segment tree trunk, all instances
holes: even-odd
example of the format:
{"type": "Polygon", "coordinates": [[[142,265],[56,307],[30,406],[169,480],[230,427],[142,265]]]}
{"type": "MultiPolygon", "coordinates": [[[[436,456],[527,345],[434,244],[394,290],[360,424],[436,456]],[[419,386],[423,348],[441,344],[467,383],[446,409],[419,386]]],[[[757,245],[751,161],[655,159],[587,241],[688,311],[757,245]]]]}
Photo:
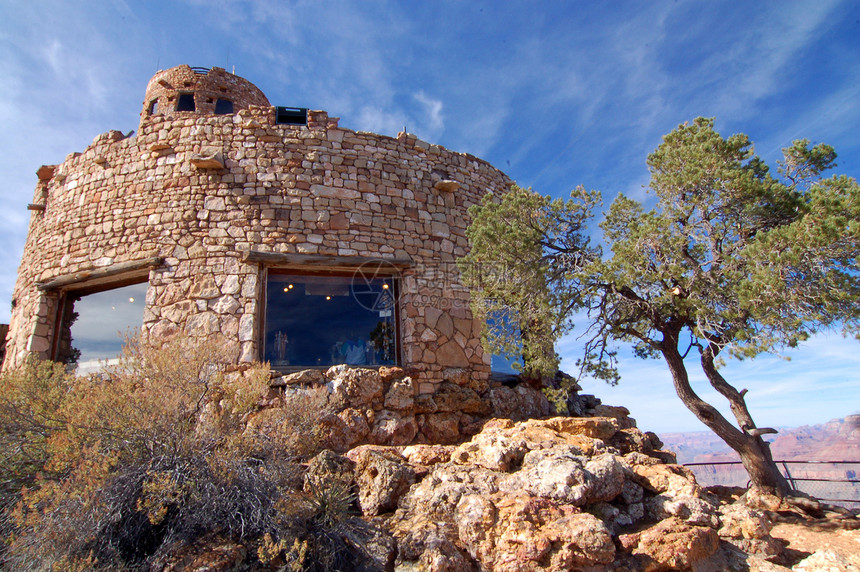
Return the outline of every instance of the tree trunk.
{"type": "Polygon", "coordinates": [[[779,469],[773,461],[770,446],[760,435],[752,432],[756,427],[744,399],[745,392],[740,392],[728,383],[718,371],[714,362],[719,349],[714,344],[710,344],[702,351],[701,360],[702,368],[712,386],[729,401],[730,408],[747,441],[747,453],[736,449],[753,483],[761,488],[765,488],[781,496],[789,492],[790,487],[779,469]]]}
{"type": "MultiPolygon", "coordinates": [[[[683,359],[677,349],[677,341],[666,339],[662,345],[661,351],[672,375],[676,393],[687,408],[731,448],[738,453],[754,487],[779,496],[784,496],[790,493],[790,487],[771,457],[769,446],[760,436],[751,435],[733,425],[720,414],[718,410],[700,398],[691,387],[683,359]]],[[[739,414],[749,416],[745,404],[739,414]]],[[[731,401],[733,410],[737,404],[731,401]]],[[[740,424],[745,423],[739,418],[740,424]]]]}

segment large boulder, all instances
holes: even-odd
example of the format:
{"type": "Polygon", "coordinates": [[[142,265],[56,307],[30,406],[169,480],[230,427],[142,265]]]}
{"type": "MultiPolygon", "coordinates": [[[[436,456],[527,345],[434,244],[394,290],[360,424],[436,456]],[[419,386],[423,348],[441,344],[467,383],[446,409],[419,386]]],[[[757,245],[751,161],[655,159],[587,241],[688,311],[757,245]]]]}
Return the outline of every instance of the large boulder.
{"type": "Polygon", "coordinates": [[[634,555],[646,571],[690,570],[696,563],[708,559],[719,549],[719,536],[713,528],[694,525],[674,517],[659,522],[653,526],[641,532],[619,536],[619,542],[624,549],[634,555]]]}
{"type": "Polygon", "coordinates": [[[621,493],[624,485],[624,474],[622,466],[612,454],[601,454],[591,458],[580,455],[578,450],[569,446],[560,445],[549,449],[537,449],[526,454],[523,460],[521,469],[503,482],[502,489],[507,492],[525,491],[534,496],[556,500],[575,506],[613,500],[621,493]]]}
{"type": "Polygon", "coordinates": [[[557,503],[548,499],[539,499],[527,494],[496,494],[489,498],[471,494],[462,497],[457,505],[456,518],[459,540],[465,544],[471,556],[480,562],[482,568],[499,571],[538,570],[562,571],[612,562],[615,555],[615,547],[610,533],[600,520],[569,505],[557,503]]]}
{"type": "Polygon", "coordinates": [[[372,443],[390,445],[406,445],[413,442],[418,432],[418,426],[417,421],[414,415],[401,413],[388,410],[381,410],[374,417],[374,422],[369,436],[372,443]]]}
{"type": "Polygon", "coordinates": [[[377,405],[377,401],[382,401],[384,387],[382,379],[378,371],[372,369],[354,368],[344,365],[338,365],[330,367],[325,373],[325,378],[329,380],[326,384],[331,395],[331,402],[336,405],[356,407],[363,407],[377,405]]]}
{"type": "Polygon", "coordinates": [[[350,457],[355,463],[355,479],[359,489],[358,500],[363,514],[373,516],[393,510],[397,507],[398,500],[407,492],[415,480],[415,473],[395,449],[376,446],[365,446],[350,452],[350,457]]]}
{"type": "Polygon", "coordinates": [[[770,535],[773,525],[768,516],[761,511],[751,508],[740,502],[719,506],[719,517],[720,525],[718,531],[719,537],[747,553],[769,557],[779,554],[783,548],[782,544],[770,535]]]}

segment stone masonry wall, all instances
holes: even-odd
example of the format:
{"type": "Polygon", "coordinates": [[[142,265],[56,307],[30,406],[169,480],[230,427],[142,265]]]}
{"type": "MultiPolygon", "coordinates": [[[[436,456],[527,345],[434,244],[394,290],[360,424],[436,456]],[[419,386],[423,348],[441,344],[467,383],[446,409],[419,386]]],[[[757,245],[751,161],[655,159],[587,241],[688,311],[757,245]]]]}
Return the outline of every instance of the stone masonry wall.
{"type": "Polygon", "coordinates": [[[470,368],[479,376],[489,374],[489,357],[479,345],[480,324],[468,308],[469,292],[460,284],[454,260],[467,252],[467,209],[489,191],[501,192],[511,183],[503,173],[471,155],[453,152],[402,132],[395,138],[344,129],[324,111],[310,111],[307,126],[276,124],[274,107],[254,105],[233,115],[179,113],[144,115],[138,135],[126,137],[115,130],[98,136],[83,153],[71,153],[61,165],[40,168],[35,197],[30,229],[15,291],[5,367],[19,366],[28,354],[50,359],[58,304],[63,289],[40,291],[36,283],[158,256],[165,262],[150,271],[143,331],[159,336],[184,331],[196,337],[222,333],[230,342],[225,351],[234,362],[261,359],[259,343],[266,270],[263,264],[244,260],[247,251],[410,260],[401,284],[402,366],[413,369],[417,393],[432,393],[447,368],[470,368]]]}

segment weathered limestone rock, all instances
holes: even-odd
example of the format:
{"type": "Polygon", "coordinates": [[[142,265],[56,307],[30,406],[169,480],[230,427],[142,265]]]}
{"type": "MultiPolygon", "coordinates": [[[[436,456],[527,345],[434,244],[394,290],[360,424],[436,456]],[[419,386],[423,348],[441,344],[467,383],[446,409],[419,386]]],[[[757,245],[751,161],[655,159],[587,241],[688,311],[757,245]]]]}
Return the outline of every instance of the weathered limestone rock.
{"type": "Polygon", "coordinates": [[[460,427],[460,420],[463,414],[456,412],[446,412],[442,413],[432,413],[419,416],[418,421],[421,434],[431,443],[448,444],[456,443],[462,440],[463,434],[460,427]]]}
{"type": "Polygon", "coordinates": [[[457,411],[469,413],[477,413],[486,415],[489,412],[487,404],[476,392],[466,387],[459,386],[452,383],[445,382],[440,385],[433,396],[433,400],[436,405],[436,411],[441,412],[448,412],[457,411]]]}
{"type": "Polygon", "coordinates": [[[330,412],[324,412],[319,419],[319,424],[325,446],[335,451],[345,451],[360,442],[360,438],[350,428],[345,419],[330,412]]]}
{"type": "Polygon", "coordinates": [[[325,378],[322,371],[309,369],[273,378],[270,383],[274,387],[298,384],[313,385],[325,383],[325,378]]]}
{"type": "Polygon", "coordinates": [[[579,455],[579,451],[572,447],[560,445],[549,449],[535,449],[524,456],[521,469],[501,485],[502,490],[512,493],[518,490],[523,490],[534,496],[556,500],[572,506],[577,506],[615,499],[622,491],[624,483],[624,475],[622,465],[610,454],[604,454],[591,458],[579,455]]]}
{"type": "Polygon", "coordinates": [[[376,414],[374,422],[370,432],[370,437],[373,443],[383,443],[393,445],[406,445],[412,443],[418,432],[418,425],[414,415],[402,416],[392,411],[384,410],[376,414]]]}
{"type": "Polygon", "coordinates": [[[454,447],[447,445],[423,445],[419,444],[405,447],[401,450],[401,454],[411,465],[417,465],[430,466],[448,462],[454,447]]]}
{"type": "Polygon", "coordinates": [[[697,497],[701,495],[702,489],[696,482],[690,470],[680,465],[646,464],[633,464],[632,468],[634,481],[650,491],[656,493],[668,493],[674,496],[697,497]]]}
{"type": "Polygon", "coordinates": [[[387,383],[400,378],[406,377],[405,371],[399,367],[385,366],[381,366],[378,371],[382,381],[387,383]]]}
{"type": "Polygon", "coordinates": [[[493,416],[518,420],[548,416],[551,412],[551,408],[547,399],[539,390],[521,384],[514,388],[503,386],[493,388],[489,390],[489,400],[493,416]]]}
{"type": "Polygon", "coordinates": [[[374,525],[359,519],[353,519],[348,527],[343,527],[345,540],[352,546],[357,548],[363,558],[360,562],[354,562],[355,569],[368,571],[385,570],[392,570],[397,553],[397,543],[389,534],[374,525]]]}
{"type": "Polygon", "coordinates": [[[396,568],[397,572],[423,572],[427,571],[438,572],[477,572],[478,568],[466,552],[458,546],[459,542],[456,528],[453,524],[438,522],[431,519],[422,519],[418,521],[411,521],[397,533],[398,558],[396,568]]]}
{"type": "Polygon", "coordinates": [[[460,464],[473,464],[494,471],[504,472],[521,465],[523,459],[528,451],[528,445],[525,439],[511,434],[488,432],[482,432],[470,441],[458,447],[451,455],[452,462],[460,464]]]}
{"type": "Polygon", "coordinates": [[[415,389],[411,378],[407,377],[392,382],[388,391],[385,395],[384,406],[389,409],[400,410],[412,409],[414,402],[415,389]]]}
{"type": "Polygon", "coordinates": [[[353,451],[352,457],[355,463],[356,482],[359,488],[359,503],[364,514],[369,515],[377,515],[396,508],[399,498],[407,492],[409,488],[414,482],[415,476],[414,472],[397,452],[390,449],[374,447],[365,447],[353,451]]]}
{"type": "Polygon", "coordinates": [[[731,504],[719,506],[719,526],[718,533],[720,537],[747,553],[768,556],[777,555],[782,549],[782,545],[769,535],[773,525],[767,515],[740,502],[731,504]]]}
{"type": "MultiPolygon", "coordinates": [[[[780,556],[782,544],[770,536],[771,525],[765,513],[739,502],[718,506],[715,494],[703,492],[690,471],[678,465],[666,464],[650,439],[621,418],[552,418],[516,422],[505,418],[485,421],[479,433],[459,445],[413,444],[398,446],[360,445],[341,456],[327,450],[308,463],[306,480],[356,484],[361,512],[371,519],[373,530],[357,537],[376,544],[374,563],[399,570],[507,570],[617,572],[747,569],[774,572],[782,568],[763,559],[780,556]],[[623,453],[610,444],[622,439],[630,449],[623,453]]],[[[398,430],[379,434],[379,427],[416,422],[407,410],[374,409],[367,405],[325,413],[345,427],[349,422],[372,443],[397,441],[398,430]]],[[[424,427],[431,416],[469,415],[465,413],[444,412],[419,415],[418,425],[424,427]]],[[[404,378],[395,376],[381,384],[386,395],[404,378]]],[[[351,376],[347,367],[330,372],[332,380],[351,376]]],[[[265,425],[252,419],[258,430],[265,425]]]]}
{"type": "Polygon", "coordinates": [[[590,410],[590,414],[599,417],[607,417],[617,419],[619,422],[619,428],[625,429],[635,427],[636,425],[634,420],[629,416],[630,412],[626,407],[610,406],[602,404],[599,404],[590,410]]]}
{"type": "Polygon", "coordinates": [[[676,518],[661,521],[642,532],[619,537],[619,541],[625,550],[632,552],[640,561],[646,571],[673,570],[688,570],[696,563],[706,559],[715,553],[719,546],[719,538],[714,528],[697,526],[676,518]]]}
{"type": "Polygon", "coordinates": [[[529,569],[564,570],[613,562],[615,547],[609,532],[600,520],[589,514],[578,512],[570,506],[556,504],[546,499],[536,500],[526,495],[496,495],[491,499],[475,495],[465,495],[457,503],[456,516],[459,538],[467,547],[471,556],[481,563],[482,567],[500,571],[529,569]]]}
{"type": "Polygon", "coordinates": [[[356,464],[348,458],[337,454],[329,450],[323,450],[309,462],[304,478],[306,491],[315,487],[341,485],[351,488],[355,485],[355,476],[356,464]]]}
{"type": "Polygon", "coordinates": [[[828,550],[819,550],[814,553],[797,564],[792,569],[793,572],[860,572],[860,567],[854,565],[840,555],[828,550]]]}
{"type": "Polygon", "coordinates": [[[329,380],[328,387],[334,403],[343,403],[350,406],[358,407],[371,405],[375,399],[381,398],[383,393],[383,385],[381,377],[377,371],[369,369],[352,368],[342,365],[330,367],[325,374],[325,378],[329,380]]]}
{"type": "Polygon", "coordinates": [[[340,419],[348,430],[351,436],[351,441],[350,446],[363,441],[370,432],[370,427],[368,423],[367,418],[361,410],[352,408],[347,408],[337,414],[340,419]]]}

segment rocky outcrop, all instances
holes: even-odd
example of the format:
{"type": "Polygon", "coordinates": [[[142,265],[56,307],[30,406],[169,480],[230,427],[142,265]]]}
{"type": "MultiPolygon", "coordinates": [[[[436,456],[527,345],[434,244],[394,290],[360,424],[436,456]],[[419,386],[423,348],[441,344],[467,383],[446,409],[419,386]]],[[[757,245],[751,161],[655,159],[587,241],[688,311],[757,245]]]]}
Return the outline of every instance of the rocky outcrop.
{"type": "Polygon", "coordinates": [[[486,424],[480,434],[452,450],[449,461],[436,463],[404,497],[385,524],[397,540],[409,547],[400,553],[400,562],[419,562],[428,570],[471,569],[500,570],[608,570],[622,561],[635,568],[682,569],[717,552],[719,514],[689,473],[678,467],[663,464],[649,447],[623,454],[614,446],[641,432],[612,418],[552,418],[519,422],[497,419],[486,424]],[[676,503],[678,516],[663,520],[655,520],[656,508],[676,503]],[[625,537],[619,532],[635,527],[639,532],[625,537]],[[441,567],[432,563],[445,562],[441,567]]]}
{"type": "Polygon", "coordinates": [[[630,571],[687,570],[726,562],[725,551],[733,549],[767,558],[778,547],[769,536],[770,522],[763,513],[743,506],[721,506],[717,498],[699,487],[691,473],[681,466],[664,463],[665,453],[630,423],[611,417],[570,418],[558,417],[517,422],[507,419],[490,419],[472,439],[458,445],[358,446],[343,457],[346,464],[334,462],[330,451],[310,464],[315,472],[321,465],[340,475],[344,466],[351,466],[361,512],[396,541],[396,570],[452,571],[457,570],[548,570],[630,571]]]}
{"type": "MultiPolygon", "coordinates": [[[[625,408],[605,406],[591,396],[569,395],[566,408],[584,413],[578,417],[552,417],[553,410],[540,391],[512,378],[477,385],[466,375],[451,375],[433,395],[418,393],[407,371],[395,367],[378,371],[336,366],[321,374],[299,372],[278,380],[290,393],[326,387],[329,407],[323,419],[330,448],[308,463],[306,483],[335,483],[354,491],[357,509],[367,526],[363,533],[380,547],[380,570],[415,571],[528,571],[649,572],[679,570],[711,571],[732,569],[785,570],[784,544],[770,536],[773,514],[786,509],[777,499],[733,492],[720,496],[700,486],[689,469],[676,464],[655,434],[639,431],[625,408]]],[[[280,406],[274,398],[268,410],[280,406]]]]}

